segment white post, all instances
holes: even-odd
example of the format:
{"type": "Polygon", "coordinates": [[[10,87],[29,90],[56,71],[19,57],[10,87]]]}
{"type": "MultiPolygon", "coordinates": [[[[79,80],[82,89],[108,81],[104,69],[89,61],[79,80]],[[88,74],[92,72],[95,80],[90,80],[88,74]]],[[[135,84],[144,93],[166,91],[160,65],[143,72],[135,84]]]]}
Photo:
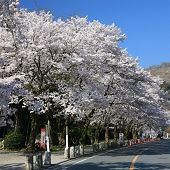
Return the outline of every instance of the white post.
{"type": "Polygon", "coordinates": [[[68,149],[68,126],[66,126],[66,149],[68,149]]]}
{"type": "Polygon", "coordinates": [[[46,125],[46,140],[47,148],[47,152],[50,152],[50,148],[49,137],[49,119],[48,121],[48,125],[46,125]]]}
{"type": "Polygon", "coordinates": [[[64,158],[69,159],[70,157],[70,150],[68,146],[68,126],[66,126],[66,145],[65,149],[64,158]]]}
{"type": "Polygon", "coordinates": [[[46,139],[47,151],[45,153],[44,165],[50,165],[51,163],[51,155],[50,150],[49,137],[49,119],[48,121],[48,125],[46,125],[46,139]]]}
{"type": "Polygon", "coordinates": [[[49,137],[47,135],[46,138],[47,148],[47,152],[50,152],[49,141],[49,137]]]}

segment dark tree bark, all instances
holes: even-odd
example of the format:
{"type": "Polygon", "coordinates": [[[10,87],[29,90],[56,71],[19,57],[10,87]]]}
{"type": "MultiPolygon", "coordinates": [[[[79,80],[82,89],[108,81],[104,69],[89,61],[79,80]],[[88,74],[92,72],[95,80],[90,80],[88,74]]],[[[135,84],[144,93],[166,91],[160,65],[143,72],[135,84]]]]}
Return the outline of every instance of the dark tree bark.
{"type": "Polygon", "coordinates": [[[56,146],[59,145],[58,132],[58,127],[57,123],[59,123],[55,120],[57,119],[52,117],[54,116],[50,114],[52,113],[48,113],[47,115],[47,119],[50,121],[50,125],[49,129],[50,133],[49,135],[50,139],[50,143],[52,146],[56,146]]]}
{"type": "Polygon", "coordinates": [[[31,130],[28,143],[26,149],[26,151],[31,152],[35,152],[35,141],[37,133],[38,133],[40,120],[40,116],[35,114],[31,114],[31,130]]]}
{"type": "Polygon", "coordinates": [[[80,139],[80,143],[84,145],[86,144],[87,138],[87,134],[88,128],[90,124],[90,118],[93,116],[95,109],[91,109],[93,110],[87,115],[86,116],[85,124],[84,125],[82,131],[82,137],[80,139]]]}
{"type": "Polygon", "coordinates": [[[109,118],[106,124],[105,135],[105,142],[109,142],[109,129],[110,121],[109,118]]]}
{"type": "Polygon", "coordinates": [[[86,121],[83,127],[82,132],[82,136],[80,140],[80,143],[84,145],[86,144],[87,135],[88,127],[90,123],[90,120],[86,120],[86,121]]]}
{"type": "Polygon", "coordinates": [[[103,127],[101,124],[101,121],[97,123],[96,128],[95,139],[95,143],[99,143],[100,135],[100,133],[103,127]]]}
{"type": "Polygon", "coordinates": [[[114,140],[116,143],[117,139],[117,126],[118,125],[114,124],[114,140]]]}

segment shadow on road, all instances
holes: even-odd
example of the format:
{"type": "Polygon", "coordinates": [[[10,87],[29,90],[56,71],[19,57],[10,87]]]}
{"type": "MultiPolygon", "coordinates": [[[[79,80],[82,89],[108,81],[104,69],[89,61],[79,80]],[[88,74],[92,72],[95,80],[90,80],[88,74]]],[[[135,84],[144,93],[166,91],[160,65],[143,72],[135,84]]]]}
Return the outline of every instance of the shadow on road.
{"type": "Polygon", "coordinates": [[[159,140],[161,141],[152,142],[144,144],[141,144],[129,147],[125,147],[113,150],[108,151],[103,153],[99,153],[97,156],[93,155],[92,158],[85,157],[83,161],[83,159],[78,160],[73,163],[68,164],[61,169],[64,170],[66,169],[71,170],[114,170],[118,169],[125,170],[130,168],[132,161],[136,155],[141,155],[138,157],[142,157],[146,159],[146,161],[140,161],[135,163],[135,167],[134,170],[138,169],[145,170],[170,170],[170,157],[166,156],[163,156],[168,154],[170,156],[170,140],[159,140]],[[157,162],[153,162],[152,158],[155,157],[157,158],[155,159],[159,159],[161,163],[157,162]]]}
{"type": "Polygon", "coordinates": [[[14,164],[8,164],[0,165],[0,170],[15,170],[13,169],[17,170],[15,169],[20,170],[25,170],[25,164],[23,163],[18,163],[14,164]]]}

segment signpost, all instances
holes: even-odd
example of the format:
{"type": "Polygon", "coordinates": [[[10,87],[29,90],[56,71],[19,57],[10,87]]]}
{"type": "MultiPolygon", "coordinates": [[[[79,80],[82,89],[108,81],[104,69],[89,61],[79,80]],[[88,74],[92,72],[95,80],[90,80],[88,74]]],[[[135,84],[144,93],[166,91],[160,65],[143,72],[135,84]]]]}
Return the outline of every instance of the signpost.
{"type": "Polygon", "coordinates": [[[119,133],[119,142],[123,143],[124,141],[124,134],[123,133],[119,133]]]}
{"type": "Polygon", "coordinates": [[[46,131],[45,128],[41,128],[41,140],[40,145],[41,147],[45,147],[45,135],[46,131]]]}

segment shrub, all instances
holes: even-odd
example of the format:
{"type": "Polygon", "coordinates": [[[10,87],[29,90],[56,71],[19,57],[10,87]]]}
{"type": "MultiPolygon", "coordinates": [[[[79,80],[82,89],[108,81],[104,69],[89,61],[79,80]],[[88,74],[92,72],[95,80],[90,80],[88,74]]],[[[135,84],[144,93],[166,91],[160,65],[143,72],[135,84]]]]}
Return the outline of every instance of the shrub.
{"type": "Polygon", "coordinates": [[[24,137],[20,132],[16,131],[12,132],[11,134],[7,135],[7,136],[4,141],[4,147],[5,149],[14,150],[18,150],[24,147],[24,137]]]}

